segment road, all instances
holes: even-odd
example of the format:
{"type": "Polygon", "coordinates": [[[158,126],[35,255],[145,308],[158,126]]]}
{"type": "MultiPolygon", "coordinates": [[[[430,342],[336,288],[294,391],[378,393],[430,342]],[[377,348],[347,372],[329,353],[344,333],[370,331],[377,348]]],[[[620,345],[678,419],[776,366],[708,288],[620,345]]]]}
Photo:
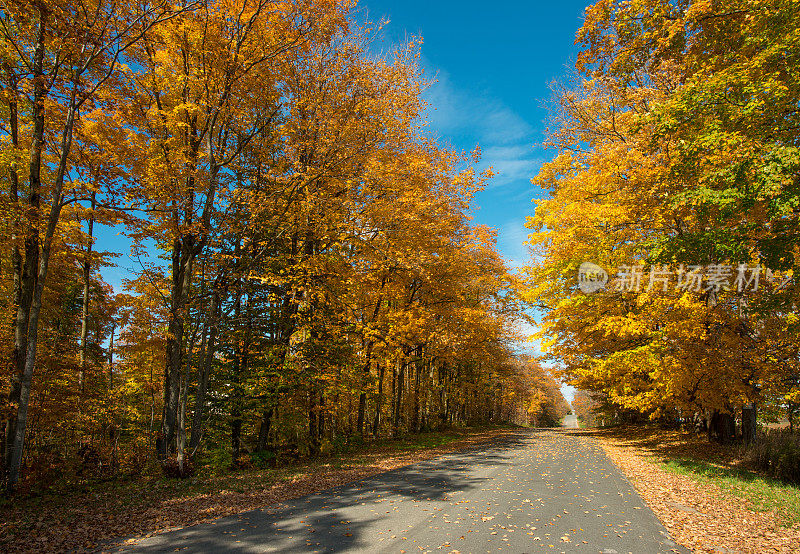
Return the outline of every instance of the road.
{"type": "Polygon", "coordinates": [[[631,553],[689,552],[671,541],[668,533],[615,466],[592,440],[568,430],[521,430],[487,448],[450,454],[282,504],[147,538],[121,551],[244,552],[508,552],[631,553]]]}

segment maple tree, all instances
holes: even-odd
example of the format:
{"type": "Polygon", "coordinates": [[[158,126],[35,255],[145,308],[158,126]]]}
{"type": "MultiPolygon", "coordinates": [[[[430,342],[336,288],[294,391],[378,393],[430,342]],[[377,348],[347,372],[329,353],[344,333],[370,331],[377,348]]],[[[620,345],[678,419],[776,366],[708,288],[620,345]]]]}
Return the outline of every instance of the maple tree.
{"type": "Polygon", "coordinates": [[[665,417],[701,415],[721,438],[731,437],[732,413],[741,407],[743,422],[754,416],[754,404],[777,407],[793,398],[797,376],[796,306],[796,209],[797,201],[796,128],[798,88],[795,74],[798,12],[791,2],[733,2],[722,6],[712,2],[602,2],[587,9],[585,23],[576,40],[584,47],[578,58],[576,82],[556,91],[560,109],[552,141],[559,155],[543,167],[534,182],[551,191],[551,198],[539,201],[535,217],[530,219],[531,241],[540,257],[529,268],[529,300],[541,307],[549,354],[565,363],[564,374],[582,389],[600,392],[618,409],[665,417]],[[609,269],[613,279],[607,293],[578,294],[578,267],[587,260],[609,269]],[[744,268],[766,268],[760,287],[753,287],[753,269],[737,284],[744,268]],[[616,270],[642,266],[636,287],[629,272],[613,280],[616,270]],[[691,267],[711,269],[692,286],[691,267]]]}
{"type": "Polygon", "coordinates": [[[5,97],[8,111],[8,137],[10,141],[7,158],[9,184],[8,221],[12,222],[14,281],[13,304],[16,309],[13,382],[9,399],[15,413],[7,418],[4,446],[7,486],[14,487],[22,461],[33,375],[37,364],[38,336],[45,288],[65,205],[75,201],[72,194],[74,161],[72,155],[75,132],[83,124],[82,113],[91,110],[92,101],[103,94],[101,89],[111,81],[128,48],[158,22],[168,20],[175,12],[171,5],[160,3],[132,3],[124,7],[100,2],[87,11],[69,3],[55,2],[14,2],[4,5],[2,17],[5,97]],[[25,156],[29,161],[25,170],[20,169],[25,156]]]}
{"type": "Polygon", "coordinates": [[[337,451],[351,442],[462,425],[504,421],[555,425],[566,409],[555,382],[538,364],[515,353],[523,311],[518,292],[520,282],[497,253],[495,231],[470,223],[473,196],[493,174],[474,170],[479,157],[446,149],[426,133],[422,92],[428,84],[419,69],[420,41],[413,40],[381,56],[369,52],[381,25],[360,22],[355,3],[347,0],[225,0],[169,3],[40,1],[6,3],[0,11],[2,27],[2,232],[12,251],[2,254],[3,350],[3,466],[6,488],[29,487],[143,472],[159,465],[167,474],[186,476],[202,465],[239,467],[337,451]],[[124,293],[103,282],[102,270],[126,252],[97,252],[95,238],[110,228],[129,237],[137,270],[126,279],[124,293]]]}

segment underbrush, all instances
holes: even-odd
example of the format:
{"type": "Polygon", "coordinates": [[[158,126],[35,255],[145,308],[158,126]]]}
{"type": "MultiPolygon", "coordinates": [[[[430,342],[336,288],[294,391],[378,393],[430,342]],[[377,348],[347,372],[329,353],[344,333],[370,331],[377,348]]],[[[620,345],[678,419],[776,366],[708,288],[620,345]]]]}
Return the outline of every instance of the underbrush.
{"type": "Polygon", "coordinates": [[[755,442],[744,451],[744,459],[751,468],[771,478],[791,484],[800,485],[800,434],[792,433],[785,429],[769,429],[759,432],[755,442]]]}

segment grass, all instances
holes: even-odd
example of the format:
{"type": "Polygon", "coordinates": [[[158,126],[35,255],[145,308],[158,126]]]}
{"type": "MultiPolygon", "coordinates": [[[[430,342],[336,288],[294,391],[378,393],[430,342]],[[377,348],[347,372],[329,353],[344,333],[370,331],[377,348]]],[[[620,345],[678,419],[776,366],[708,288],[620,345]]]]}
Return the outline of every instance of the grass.
{"type": "Polygon", "coordinates": [[[276,467],[254,466],[231,470],[227,464],[215,463],[210,456],[198,466],[196,475],[190,478],[178,479],[165,476],[154,461],[139,477],[120,476],[113,479],[93,481],[82,483],[57,482],[46,488],[33,488],[18,495],[13,500],[0,494],[0,509],[15,502],[35,503],[76,494],[100,494],[111,493],[122,498],[140,496],[141,491],[158,491],[160,496],[176,494],[207,494],[225,490],[236,490],[244,482],[252,481],[265,482],[285,481],[326,468],[341,469],[360,465],[382,454],[391,455],[403,452],[412,452],[441,447],[465,438],[476,432],[507,428],[505,424],[427,432],[393,438],[387,437],[378,439],[356,440],[320,455],[280,464],[276,467]]]}
{"type": "MultiPolygon", "coordinates": [[[[413,452],[442,447],[466,437],[475,431],[497,429],[507,427],[498,425],[477,428],[455,429],[447,431],[438,431],[428,432],[396,438],[383,438],[375,440],[359,441],[346,445],[327,455],[309,460],[302,460],[297,464],[301,467],[311,465],[329,467],[335,469],[345,469],[361,465],[366,463],[377,454],[383,453],[390,454],[401,452],[413,452]]],[[[280,467],[275,470],[280,471],[280,467]]]]}
{"type": "Polygon", "coordinates": [[[664,459],[656,462],[667,471],[689,477],[701,483],[715,485],[726,494],[746,500],[754,510],[766,512],[775,510],[788,526],[800,523],[800,488],[768,478],[742,468],[721,466],[703,460],[681,459],[664,459]]]}
{"type": "Polygon", "coordinates": [[[740,446],[711,443],[703,436],[675,430],[666,430],[653,426],[623,426],[618,428],[595,430],[590,433],[610,438],[619,446],[630,447],[644,453],[649,461],[672,473],[683,475],[703,484],[714,484],[727,496],[744,499],[756,511],[769,512],[774,510],[783,523],[789,526],[800,523],[800,487],[775,480],[748,467],[742,459],[742,450],[740,446]]]}
{"type": "Polygon", "coordinates": [[[412,451],[430,448],[434,448],[444,446],[464,436],[462,433],[452,432],[438,432],[436,433],[428,433],[421,435],[411,436],[405,439],[400,440],[398,445],[402,450],[412,451]]]}

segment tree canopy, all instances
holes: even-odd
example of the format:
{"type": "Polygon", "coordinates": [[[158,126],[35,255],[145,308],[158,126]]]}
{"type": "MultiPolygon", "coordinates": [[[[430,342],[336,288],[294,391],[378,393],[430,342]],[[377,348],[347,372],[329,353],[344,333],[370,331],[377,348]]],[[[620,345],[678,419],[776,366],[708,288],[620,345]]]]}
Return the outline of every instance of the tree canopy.
{"type": "Polygon", "coordinates": [[[793,409],[798,397],[797,284],[800,168],[798,154],[800,10],[793,1],[603,1],[590,7],[576,41],[581,45],[574,81],[556,86],[557,113],[550,140],[557,153],[533,181],[550,192],[550,197],[537,202],[536,215],[528,220],[535,255],[528,269],[528,299],[542,310],[542,332],[551,356],[563,364],[563,375],[582,389],[599,393],[615,408],[658,417],[711,413],[729,414],[755,403],[769,409],[793,409]],[[585,294],[579,291],[578,272],[583,261],[603,267],[612,277],[604,291],[585,294]]]}
{"type": "Polygon", "coordinates": [[[143,471],[157,462],[171,474],[188,475],[198,463],[237,467],[258,461],[331,452],[353,441],[459,425],[516,419],[523,423],[557,423],[565,407],[555,382],[534,360],[521,361],[515,346],[525,316],[518,293],[520,283],[498,254],[494,230],[471,223],[472,197],[492,175],[477,170],[478,155],[447,149],[427,133],[422,92],[428,84],[419,68],[420,41],[414,39],[383,55],[369,49],[381,26],[362,21],[351,0],[212,0],[172,2],[42,0],[6,2],[0,10],[1,60],[0,209],[3,213],[2,237],[9,247],[0,254],[3,344],[2,461],[6,486],[46,484],[63,473],[67,480],[143,471]],[[129,238],[138,269],[117,292],[103,280],[103,270],[128,251],[96,251],[97,234],[111,230],[129,238]]]}

